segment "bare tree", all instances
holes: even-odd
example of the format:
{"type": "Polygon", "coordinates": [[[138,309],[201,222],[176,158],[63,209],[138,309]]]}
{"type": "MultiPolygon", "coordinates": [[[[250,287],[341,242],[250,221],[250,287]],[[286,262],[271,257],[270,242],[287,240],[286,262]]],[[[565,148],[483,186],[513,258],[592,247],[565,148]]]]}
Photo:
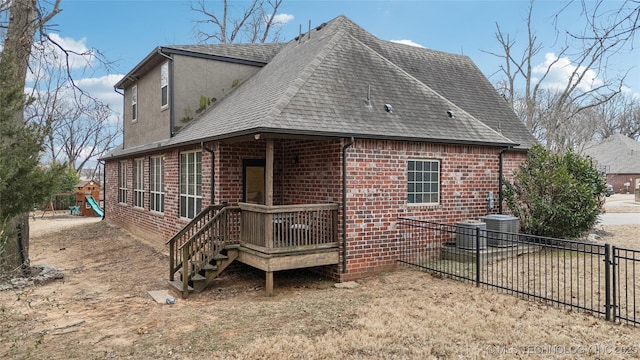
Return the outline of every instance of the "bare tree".
{"type": "Polygon", "coordinates": [[[603,139],[615,134],[621,134],[636,139],[640,138],[640,100],[629,93],[622,93],[610,101],[592,109],[589,113],[592,118],[597,122],[597,133],[598,139],[603,139]]]}
{"type": "Polygon", "coordinates": [[[65,95],[73,91],[67,87],[58,87],[39,92],[26,111],[31,121],[38,123],[44,131],[44,143],[45,159],[50,162],[57,163],[67,163],[79,174],[88,162],[101,156],[114,147],[121,130],[121,123],[114,118],[112,110],[106,105],[91,97],[82,97],[78,99],[65,95]]]}
{"type": "Polygon", "coordinates": [[[612,9],[606,6],[606,2],[602,0],[591,2],[581,0],[582,9],[586,19],[588,31],[582,34],[571,34],[576,38],[590,40],[613,39],[620,42],[627,42],[633,39],[636,32],[640,30],[640,0],[624,0],[617,9],[612,9]]]}
{"type": "MultiPolygon", "coordinates": [[[[18,106],[12,106],[11,114],[2,117],[3,128],[7,128],[7,120],[15,127],[9,132],[4,131],[0,142],[12,142],[10,134],[19,133],[23,134],[21,144],[30,150],[20,154],[13,153],[8,156],[0,152],[0,159],[5,165],[18,158],[23,157],[24,161],[13,161],[16,169],[10,174],[3,170],[0,189],[4,195],[0,212],[3,216],[0,220],[0,247],[4,247],[6,257],[0,258],[0,271],[25,270],[29,262],[28,252],[29,232],[28,212],[35,204],[35,197],[44,198],[39,194],[54,189],[62,168],[58,167],[56,172],[45,173],[38,165],[38,151],[42,149],[43,140],[42,135],[36,132],[38,128],[31,123],[26,123],[23,109],[25,104],[30,103],[21,97],[18,106]],[[16,229],[20,236],[15,237],[6,235],[16,233],[16,229]]],[[[28,71],[36,72],[39,67],[34,65],[33,53],[39,53],[41,58],[46,58],[50,54],[44,44],[51,44],[61,52],[66,69],[67,80],[73,90],[71,98],[80,102],[88,95],[75,84],[71,75],[70,60],[75,52],[66,49],[49,36],[47,25],[61,10],[59,0],[0,0],[0,39],[2,43],[2,51],[0,59],[0,93],[9,89],[18,89],[21,95],[26,84],[28,71]]],[[[88,55],[95,56],[94,51],[89,51],[88,55]]]]}
{"type": "MultiPolygon", "coordinates": [[[[38,0],[13,0],[2,3],[3,14],[8,20],[4,34],[4,41],[0,63],[0,89],[24,89],[26,82],[26,78],[34,37],[39,30],[44,33],[44,27],[59,11],[60,0],[56,0],[48,9],[38,7],[38,0]]],[[[33,205],[26,202],[27,195],[21,204],[14,199],[8,204],[4,201],[1,211],[10,221],[0,218],[0,244],[4,249],[5,253],[0,261],[0,268],[1,272],[25,271],[29,263],[28,249],[29,239],[29,225],[27,207],[33,205]],[[11,237],[5,235],[14,233],[17,228],[21,236],[17,236],[17,241],[10,241],[11,237]],[[5,214],[4,208],[14,209],[5,214]]],[[[11,184],[24,184],[37,181],[31,174],[36,173],[37,162],[28,161],[23,163],[22,167],[29,166],[13,174],[10,180],[11,184]]],[[[10,121],[21,130],[24,125],[23,105],[14,107],[8,119],[0,119],[4,121],[10,121]]],[[[25,142],[33,143],[34,149],[38,147],[38,140],[29,136],[25,142]]],[[[9,183],[6,179],[2,190],[14,191],[8,188],[9,183]]],[[[32,154],[25,154],[28,160],[32,154]]]]}
{"type": "Polygon", "coordinates": [[[212,43],[228,44],[240,42],[256,43],[275,42],[279,40],[281,25],[276,18],[278,10],[284,0],[254,0],[243,3],[248,3],[237,16],[232,16],[231,1],[225,0],[216,2],[216,10],[208,9],[206,0],[199,0],[191,3],[191,10],[201,14],[203,19],[196,21],[196,36],[201,43],[212,43]]]}
{"type": "Polygon", "coordinates": [[[547,148],[562,151],[575,145],[577,140],[584,136],[577,136],[576,131],[584,131],[582,126],[576,126],[581,112],[609,101],[622,91],[625,75],[611,79],[605,78],[605,67],[609,55],[616,52],[621,46],[621,40],[616,38],[584,40],[577,46],[571,42],[571,36],[567,37],[566,42],[551,56],[547,54],[546,61],[542,69],[534,63],[544,48],[542,43],[537,39],[532,24],[534,1],[530,0],[527,18],[527,41],[524,50],[519,55],[515,49],[516,42],[496,24],[496,38],[501,47],[502,52],[487,52],[503,59],[503,64],[499,71],[504,78],[498,89],[512,105],[527,126],[547,148]],[[568,70],[564,83],[551,84],[549,80],[554,71],[559,69],[568,70]],[[520,86],[523,90],[521,95],[518,90],[520,86]]]}
{"type": "Polygon", "coordinates": [[[71,67],[82,69],[90,65],[89,55],[74,53],[73,58],[66,54],[62,55],[63,61],[50,48],[50,51],[38,51],[32,58],[34,65],[32,71],[33,84],[29,95],[31,102],[25,110],[26,122],[39,125],[44,137],[44,162],[67,163],[79,174],[87,162],[101,156],[113,147],[121,128],[121,122],[116,119],[112,110],[98,99],[78,90],[69,77],[71,67]],[[70,64],[69,58],[80,64],[70,64]]]}

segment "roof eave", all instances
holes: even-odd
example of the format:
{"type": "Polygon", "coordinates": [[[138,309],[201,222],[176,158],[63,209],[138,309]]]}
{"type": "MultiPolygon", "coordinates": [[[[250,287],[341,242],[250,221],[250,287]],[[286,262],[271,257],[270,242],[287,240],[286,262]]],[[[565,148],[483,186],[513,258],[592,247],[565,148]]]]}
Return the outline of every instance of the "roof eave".
{"type": "Polygon", "coordinates": [[[98,160],[103,161],[125,158],[142,154],[151,153],[182,147],[195,145],[213,141],[224,141],[232,139],[265,134],[263,138],[282,136],[318,137],[331,138],[348,138],[352,137],[362,139],[404,141],[424,142],[444,144],[451,144],[471,146],[483,146],[507,148],[517,150],[520,144],[512,142],[492,142],[476,140],[448,139],[417,137],[389,136],[372,134],[333,132],[306,130],[303,131],[290,129],[258,128],[254,128],[236,132],[175,143],[159,144],[155,147],[142,149],[138,151],[125,152],[116,156],[112,155],[98,160]]]}

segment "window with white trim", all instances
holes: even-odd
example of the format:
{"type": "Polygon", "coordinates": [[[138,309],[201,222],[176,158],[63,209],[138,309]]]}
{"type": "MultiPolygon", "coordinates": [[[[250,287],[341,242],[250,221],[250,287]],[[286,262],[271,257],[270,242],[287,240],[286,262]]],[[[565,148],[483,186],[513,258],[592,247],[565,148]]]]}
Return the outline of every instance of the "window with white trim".
{"type": "Polygon", "coordinates": [[[202,175],[201,164],[202,154],[200,151],[180,153],[180,203],[179,205],[180,217],[192,219],[198,214],[201,209],[202,203],[202,175]]]}
{"type": "Polygon", "coordinates": [[[153,211],[163,213],[164,211],[164,199],[165,195],[164,190],[164,164],[165,158],[163,156],[150,157],[150,210],[153,211]]]}
{"type": "Polygon", "coordinates": [[[133,193],[134,195],[133,204],[135,207],[144,208],[144,159],[135,159],[133,165],[133,181],[134,189],[133,193]]]}
{"type": "Polygon", "coordinates": [[[131,92],[131,96],[132,122],[135,122],[137,119],[137,84],[132,86],[131,92]]]}
{"type": "Polygon", "coordinates": [[[161,66],[160,87],[161,85],[161,108],[166,108],[168,105],[168,84],[169,80],[168,71],[168,62],[164,62],[161,66]]]}
{"type": "Polygon", "coordinates": [[[440,196],[440,160],[424,160],[410,159],[407,163],[407,204],[425,204],[430,205],[439,204],[440,196]]]}
{"type": "Polygon", "coordinates": [[[118,202],[125,204],[127,203],[127,165],[126,161],[119,161],[118,182],[118,202]]]}

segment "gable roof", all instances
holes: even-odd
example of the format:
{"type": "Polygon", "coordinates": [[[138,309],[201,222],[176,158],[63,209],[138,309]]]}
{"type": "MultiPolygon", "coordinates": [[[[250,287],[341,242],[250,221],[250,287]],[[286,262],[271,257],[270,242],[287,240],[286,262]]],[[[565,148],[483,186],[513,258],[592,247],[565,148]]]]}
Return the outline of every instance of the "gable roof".
{"type": "Polygon", "coordinates": [[[606,138],[599,143],[590,145],[583,152],[594,159],[599,166],[606,168],[607,173],[614,174],[640,174],[640,143],[632,139],[621,134],[615,134],[606,138]]]}
{"type": "Polygon", "coordinates": [[[168,140],[134,149],[116,151],[115,155],[154,148],[217,140],[258,133],[265,133],[411,140],[450,143],[530,147],[536,140],[468,57],[450,54],[379,40],[343,16],[339,17],[288,43],[258,72],[168,140]],[[393,112],[386,111],[386,104],[392,105],[393,112]]]}
{"type": "Polygon", "coordinates": [[[123,89],[134,82],[148,71],[163,62],[167,60],[165,56],[174,54],[181,55],[253,65],[258,66],[263,66],[271,60],[286,44],[281,43],[271,43],[267,44],[221,44],[199,45],[174,45],[157,47],[151,52],[135,67],[117,83],[114,87],[118,89],[123,89]]]}

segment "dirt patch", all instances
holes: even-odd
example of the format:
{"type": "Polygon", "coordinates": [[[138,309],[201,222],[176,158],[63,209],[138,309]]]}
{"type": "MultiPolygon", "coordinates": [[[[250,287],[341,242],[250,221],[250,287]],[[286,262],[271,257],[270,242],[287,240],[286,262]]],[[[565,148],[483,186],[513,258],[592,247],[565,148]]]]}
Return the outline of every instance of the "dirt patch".
{"type": "MultiPolygon", "coordinates": [[[[435,278],[422,272],[403,270],[383,274],[359,281],[360,286],[352,289],[336,289],[332,282],[306,271],[277,272],[275,276],[275,297],[264,294],[264,273],[241,265],[228,271],[206,291],[184,300],[178,298],[175,305],[157,304],[147,291],[165,289],[168,275],[168,257],[164,246],[142,240],[104,222],[83,223],[70,220],[67,225],[49,226],[37,219],[32,225],[31,258],[33,264],[45,264],[64,271],[64,278],[45,285],[0,292],[0,355],[9,358],[85,359],[112,358],[139,359],[214,359],[218,358],[309,359],[352,358],[356,359],[447,358],[545,358],[554,357],[615,359],[640,356],[640,329],[622,326],[591,315],[570,311],[450,280],[435,278]],[[36,230],[41,224],[46,230],[36,230]]],[[[603,226],[600,241],[637,248],[640,225],[603,226]]]]}

